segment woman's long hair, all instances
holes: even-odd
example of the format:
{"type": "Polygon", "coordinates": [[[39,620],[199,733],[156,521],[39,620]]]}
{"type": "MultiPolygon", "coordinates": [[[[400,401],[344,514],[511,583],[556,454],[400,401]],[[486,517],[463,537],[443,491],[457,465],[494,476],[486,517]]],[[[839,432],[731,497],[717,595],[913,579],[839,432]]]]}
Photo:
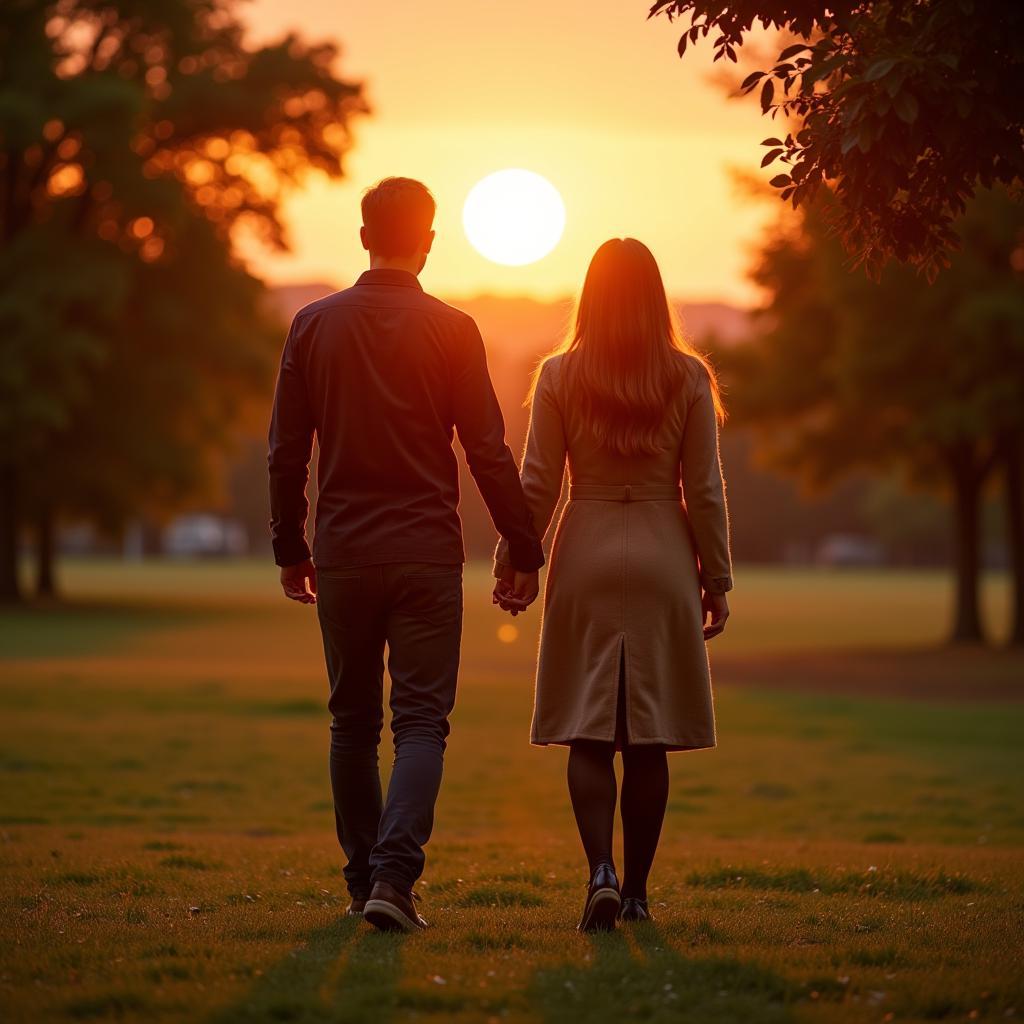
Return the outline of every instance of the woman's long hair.
{"type": "Polygon", "coordinates": [[[685,340],[667,297],[657,262],[648,248],[635,238],[615,239],[602,243],[592,258],[576,308],[574,325],[555,353],[563,353],[562,379],[568,398],[579,406],[584,422],[600,446],[625,456],[652,454],[659,450],[659,436],[665,415],[689,372],[707,372],[718,419],[725,417],[714,372],[704,357],[685,340]],[[691,356],[690,360],[679,359],[679,352],[691,356]]]}

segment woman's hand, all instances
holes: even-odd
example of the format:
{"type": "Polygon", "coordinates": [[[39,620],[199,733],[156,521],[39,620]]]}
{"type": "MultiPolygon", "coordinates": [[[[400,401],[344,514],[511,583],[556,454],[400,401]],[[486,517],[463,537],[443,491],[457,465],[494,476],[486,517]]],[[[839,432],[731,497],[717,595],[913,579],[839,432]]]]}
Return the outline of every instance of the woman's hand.
{"type": "Polygon", "coordinates": [[[705,624],[703,628],[704,639],[707,641],[719,635],[723,632],[730,613],[726,593],[711,593],[704,591],[702,598],[702,607],[705,624]],[[710,622],[706,621],[710,616],[710,622]]]}
{"type": "Polygon", "coordinates": [[[510,612],[513,618],[535,601],[539,593],[539,575],[537,571],[526,573],[514,571],[497,580],[492,597],[492,603],[499,605],[502,610],[510,612]]]}

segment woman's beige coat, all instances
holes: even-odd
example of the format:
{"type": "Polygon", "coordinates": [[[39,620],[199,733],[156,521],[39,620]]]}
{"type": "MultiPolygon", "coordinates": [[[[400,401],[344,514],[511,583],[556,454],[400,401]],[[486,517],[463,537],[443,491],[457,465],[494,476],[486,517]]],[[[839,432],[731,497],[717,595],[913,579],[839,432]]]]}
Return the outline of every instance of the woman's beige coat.
{"type": "MultiPolygon", "coordinates": [[[[628,743],[663,745],[676,750],[714,747],[716,739],[711,680],[702,629],[701,587],[720,593],[732,587],[726,502],[719,458],[717,423],[708,375],[698,360],[680,353],[687,362],[687,382],[665,416],[662,452],[628,458],[598,448],[560,386],[563,355],[550,358],[542,368],[535,393],[521,478],[539,536],[545,536],[561,493],[567,459],[570,477],[570,496],[557,527],[547,571],[532,736],[534,744],[567,743],[575,739],[615,741],[620,657],[625,667],[626,725],[628,743]]],[[[495,575],[508,575],[508,548],[503,541],[496,552],[495,575]]]]}

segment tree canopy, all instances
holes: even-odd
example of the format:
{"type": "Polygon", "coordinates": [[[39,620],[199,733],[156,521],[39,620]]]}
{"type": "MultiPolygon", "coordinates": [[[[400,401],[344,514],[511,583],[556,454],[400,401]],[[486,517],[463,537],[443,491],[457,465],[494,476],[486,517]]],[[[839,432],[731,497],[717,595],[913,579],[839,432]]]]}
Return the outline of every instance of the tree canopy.
{"type": "Polygon", "coordinates": [[[750,73],[741,84],[742,93],[757,92],[762,111],[780,124],[779,130],[764,140],[763,167],[777,161],[787,166],[770,183],[795,207],[812,200],[822,185],[834,190],[833,222],[849,253],[873,275],[892,257],[922,269],[931,280],[949,261],[949,252],[958,244],[954,222],[978,187],[1019,184],[1024,177],[1024,5],[1017,0],[837,0],[656,0],[648,17],[689,18],[689,26],[679,39],[680,57],[696,42],[710,37],[716,60],[738,61],[738,51],[756,30],[776,30],[786,44],[770,67],[750,73]]]}
{"type": "Polygon", "coordinates": [[[978,505],[982,487],[1010,442],[1024,433],[1024,210],[1001,189],[979,192],[956,225],[964,242],[939,286],[929,285],[908,267],[888,266],[877,284],[847,270],[845,254],[830,229],[824,194],[768,239],[752,275],[771,298],[760,314],[761,329],[756,338],[730,355],[732,377],[738,382],[732,405],[739,419],[759,424],[766,449],[776,463],[814,483],[827,484],[857,468],[893,467],[915,482],[939,488],[954,497],[960,597],[954,636],[975,641],[981,634],[976,592],[978,564],[978,505]]]}
{"type": "Polygon", "coordinates": [[[202,479],[209,446],[220,441],[243,395],[271,383],[275,342],[260,287],[232,253],[236,231],[251,230],[270,247],[288,245],[279,205],[284,192],[313,170],[338,177],[351,142],[350,121],[367,110],[360,84],[338,77],[335,45],[314,45],[294,35],[262,46],[249,43],[234,0],[7,0],[0,28],[0,323],[4,356],[0,367],[0,597],[18,591],[13,552],[18,522],[42,503],[111,522],[162,494],[178,493],[202,479]]]}

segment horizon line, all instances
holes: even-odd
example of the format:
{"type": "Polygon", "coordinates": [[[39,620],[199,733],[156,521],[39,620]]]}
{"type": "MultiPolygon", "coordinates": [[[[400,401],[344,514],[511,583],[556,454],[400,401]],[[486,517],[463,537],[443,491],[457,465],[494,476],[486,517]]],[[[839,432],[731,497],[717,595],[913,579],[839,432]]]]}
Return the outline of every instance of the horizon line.
{"type": "MultiPolygon", "coordinates": [[[[456,301],[476,301],[486,299],[510,301],[527,301],[542,305],[572,304],[576,298],[575,294],[568,293],[550,298],[543,298],[529,292],[509,293],[482,291],[463,293],[446,291],[435,293],[440,299],[456,301]]],[[[687,297],[678,295],[669,295],[669,301],[676,304],[699,305],[716,305],[725,306],[738,311],[750,313],[756,310],[757,306],[738,303],[722,297],[687,297]]],[[[271,281],[262,279],[267,289],[323,287],[331,292],[343,290],[353,283],[343,285],[323,279],[311,279],[288,281],[271,281]]]]}

